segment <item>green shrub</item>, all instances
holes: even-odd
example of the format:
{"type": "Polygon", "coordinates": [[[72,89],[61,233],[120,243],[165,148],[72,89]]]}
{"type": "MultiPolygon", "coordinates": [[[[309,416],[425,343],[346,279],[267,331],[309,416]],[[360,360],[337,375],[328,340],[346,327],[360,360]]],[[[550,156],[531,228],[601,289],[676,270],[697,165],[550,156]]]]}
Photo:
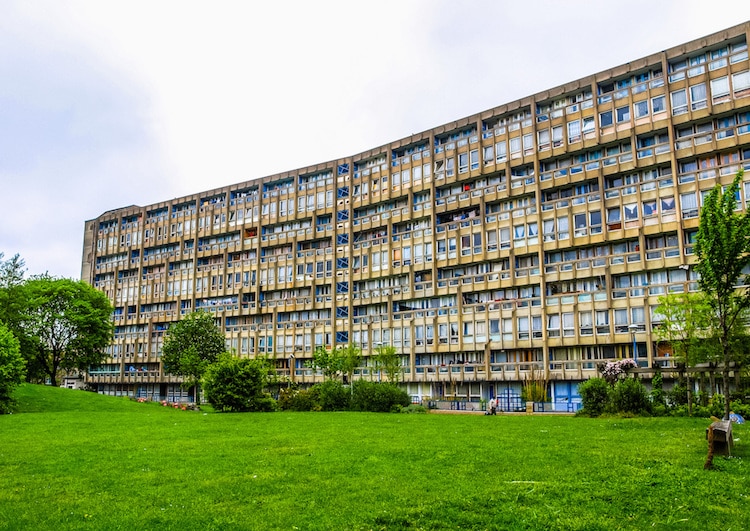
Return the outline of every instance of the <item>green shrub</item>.
{"type": "Polygon", "coordinates": [[[344,387],[340,381],[334,380],[328,380],[313,386],[318,388],[319,403],[322,411],[341,411],[350,409],[350,397],[351,393],[349,389],[344,387]]]}
{"type": "Polygon", "coordinates": [[[723,418],[725,411],[725,402],[723,394],[716,393],[710,398],[708,408],[710,415],[708,416],[715,416],[719,418],[723,418]]]}
{"type": "Polygon", "coordinates": [[[609,398],[610,386],[603,378],[592,378],[579,385],[578,390],[582,400],[583,408],[581,414],[593,417],[601,415],[606,409],[609,402],[609,398]]]}
{"type": "Polygon", "coordinates": [[[688,390],[686,386],[681,384],[676,385],[666,393],[666,396],[668,404],[673,407],[687,405],[688,401],[687,394],[688,390]]]}
{"type": "Polygon", "coordinates": [[[411,402],[408,394],[395,385],[388,383],[379,383],[360,380],[353,383],[353,391],[351,405],[351,409],[357,411],[388,412],[393,411],[395,406],[408,407],[411,402]]]}
{"type": "Polygon", "coordinates": [[[319,388],[315,387],[308,389],[301,389],[293,387],[280,390],[279,401],[279,409],[293,411],[320,411],[321,407],[319,401],[319,388]]]}
{"type": "Polygon", "coordinates": [[[271,398],[263,393],[267,371],[264,364],[255,360],[226,357],[208,367],[204,377],[204,389],[206,398],[216,411],[223,412],[266,411],[276,409],[270,403],[271,398]]]}
{"type": "Polygon", "coordinates": [[[665,405],[665,394],[663,388],[663,378],[661,372],[657,372],[654,376],[652,380],[652,387],[651,396],[652,402],[656,405],[665,405]]]}
{"type": "Polygon", "coordinates": [[[610,396],[611,400],[611,406],[614,412],[637,415],[650,414],[651,410],[651,403],[648,393],[640,380],[633,378],[627,378],[617,382],[612,391],[610,396]]]}
{"type": "Polygon", "coordinates": [[[425,414],[429,411],[425,407],[419,404],[411,404],[405,407],[398,406],[398,413],[415,414],[425,414]]]}

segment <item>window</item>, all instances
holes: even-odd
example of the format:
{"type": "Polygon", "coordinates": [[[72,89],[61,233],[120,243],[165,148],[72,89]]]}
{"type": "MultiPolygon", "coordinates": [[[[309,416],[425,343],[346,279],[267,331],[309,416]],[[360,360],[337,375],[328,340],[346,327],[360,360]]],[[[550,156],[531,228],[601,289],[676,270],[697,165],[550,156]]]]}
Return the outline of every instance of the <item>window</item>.
{"type": "Polygon", "coordinates": [[[548,337],[560,337],[560,314],[551,314],[547,316],[547,325],[548,337]]]}
{"type": "Polygon", "coordinates": [[[616,109],[616,119],[617,123],[621,123],[630,121],[630,110],[629,106],[625,106],[616,109]]]}
{"type": "Polygon", "coordinates": [[[575,119],[574,121],[568,122],[567,126],[568,130],[568,142],[570,143],[577,142],[581,140],[581,136],[580,121],[575,119]]]}
{"type": "Polygon", "coordinates": [[[483,150],[483,160],[485,164],[490,164],[494,162],[494,146],[486,146],[483,150]]]}
{"type": "Polygon", "coordinates": [[[728,98],[730,93],[728,75],[723,77],[711,80],[711,93],[713,101],[716,102],[728,98]]]}
{"type": "Polygon", "coordinates": [[[558,231],[557,232],[558,240],[568,239],[569,235],[568,230],[569,232],[569,220],[567,216],[562,216],[557,218],[557,227],[558,231]]]}
{"type": "Polygon", "coordinates": [[[529,339],[529,317],[528,316],[524,317],[519,317],[517,321],[518,333],[518,339],[523,340],[529,339]]]}
{"type": "Polygon", "coordinates": [[[591,234],[597,234],[601,233],[602,229],[602,224],[601,211],[597,210],[598,211],[591,211],[589,214],[589,220],[590,230],[591,234]]]}
{"type": "Polygon", "coordinates": [[[638,219],[638,203],[631,203],[633,204],[624,205],[624,213],[625,221],[632,221],[638,219]]]}
{"type": "Polygon", "coordinates": [[[609,111],[603,112],[599,114],[599,119],[600,127],[604,128],[613,125],[613,114],[611,110],[609,111]]]}
{"type": "Polygon", "coordinates": [[[734,97],[740,97],[748,95],[750,92],[750,71],[746,71],[738,73],[732,75],[732,84],[734,92],[734,97]]]}
{"type": "Polygon", "coordinates": [[[575,233],[574,233],[576,237],[581,236],[585,236],[587,233],[587,222],[586,213],[575,213],[574,216],[574,225],[575,233]]]}
{"type": "Polygon", "coordinates": [[[563,141],[563,131],[562,126],[556,126],[552,128],[552,139],[553,147],[558,147],[562,145],[563,141]]]}
{"type": "Polygon", "coordinates": [[[555,233],[554,229],[555,223],[554,219],[543,220],[543,241],[555,241],[555,233]]]}
{"type": "Polygon", "coordinates": [[[549,129],[548,129],[538,131],[538,135],[539,149],[540,151],[544,150],[549,149],[550,145],[550,133],[549,129]]]}
{"type": "Polygon", "coordinates": [[[501,141],[495,145],[496,151],[496,162],[502,162],[507,160],[507,145],[505,141],[501,141]]]}
{"type": "Polygon", "coordinates": [[[635,118],[636,119],[642,118],[648,116],[649,113],[648,100],[642,100],[644,101],[635,102],[633,105],[633,110],[635,118]]]}
{"type": "Polygon", "coordinates": [[[687,98],[686,89],[671,92],[672,112],[673,115],[677,115],[682,114],[687,112],[687,98]]]}
{"type": "Polygon", "coordinates": [[[621,214],[619,206],[614,208],[609,208],[607,211],[607,223],[609,229],[621,229],[621,214]]]}
{"type": "Polygon", "coordinates": [[[469,164],[468,163],[468,153],[463,153],[459,154],[459,173],[464,173],[468,171],[469,164]]]}
{"type": "Polygon", "coordinates": [[[587,117],[583,119],[583,123],[582,132],[585,134],[591,132],[593,132],[595,128],[595,120],[593,116],[591,117],[587,117]]]}
{"type": "Polygon", "coordinates": [[[524,154],[528,154],[534,150],[533,134],[528,133],[530,134],[525,134],[523,137],[523,144],[524,154]]]}
{"type": "Polygon", "coordinates": [[[682,218],[693,218],[698,216],[698,207],[696,195],[693,191],[689,193],[685,193],[680,195],[682,218]]]}
{"type": "Polygon", "coordinates": [[[595,312],[596,324],[596,334],[610,334],[609,310],[599,310],[595,312]]]}
{"type": "Polygon", "coordinates": [[[521,149],[521,139],[520,137],[510,138],[510,150],[511,156],[520,153],[521,149]]]}
{"type": "Polygon", "coordinates": [[[652,98],[651,102],[651,106],[654,114],[660,113],[665,111],[666,109],[665,96],[664,95],[652,98]]]}
{"type": "Polygon", "coordinates": [[[674,213],[675,209],[675,200],[673,196],[661,198],[661,208],[662,214],[674,213]]]}
{"type": "Polygon", "coordinates": [[[590,311],[579,312],[579,319],[580,335],[593,335],[592,315],[590,311]]]}
{"type": "Polygon", "coordinates": [[[707,101],[706,87],[705,83],[699,83],[701,84],[694,85],[690,87],[691,102],[691,106],[692,110],[696,110],[704,108],[707,106],[707,101]]]}

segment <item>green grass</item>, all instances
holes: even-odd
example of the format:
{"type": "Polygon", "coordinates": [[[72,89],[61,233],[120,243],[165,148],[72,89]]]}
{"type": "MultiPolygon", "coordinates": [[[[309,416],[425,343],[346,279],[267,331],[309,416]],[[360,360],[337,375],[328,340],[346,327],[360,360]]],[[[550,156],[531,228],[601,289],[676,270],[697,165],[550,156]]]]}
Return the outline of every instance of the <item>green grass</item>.
{"type": "Polygon", "coordinates": [[[219,414],[176,410],[77,391],[26,385],[17,391],[21,411],[0,418],[0,529],[458,529],[725,529],[744,530],[750,524],[746,426],[736,426],[736,458],[716,458],[717,470],[704,472],[706,420],[681,418],[625,419],[595,419],[545,416],[407,415],[352,413],[219,414]]]}

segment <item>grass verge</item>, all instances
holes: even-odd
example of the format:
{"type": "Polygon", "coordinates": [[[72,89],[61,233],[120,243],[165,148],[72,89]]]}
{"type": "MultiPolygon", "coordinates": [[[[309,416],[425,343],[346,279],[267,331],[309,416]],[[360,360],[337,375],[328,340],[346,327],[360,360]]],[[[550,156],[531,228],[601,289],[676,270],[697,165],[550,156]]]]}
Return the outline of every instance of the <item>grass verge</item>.
{"type": "Polygon", "coordinates": [[[717,470],[704,472],[706,420],[686,418],[598,419],[546,416],[411,415],[348,413],[218,414],[177,410],[77,391],[26,385],[19,389],[20,412],[0,418],[0,529],[586,529],[747,529],[748,476],[745,426],[736,426],[736,457],[715,459],[717,470]]]}

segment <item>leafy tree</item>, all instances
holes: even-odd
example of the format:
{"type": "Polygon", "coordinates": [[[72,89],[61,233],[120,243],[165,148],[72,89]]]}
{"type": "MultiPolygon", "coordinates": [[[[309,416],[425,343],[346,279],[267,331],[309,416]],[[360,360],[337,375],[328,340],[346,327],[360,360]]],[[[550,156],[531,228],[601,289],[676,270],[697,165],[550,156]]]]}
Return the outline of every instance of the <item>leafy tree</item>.
{"type": "Polygon", "coordinates": [[[213,316],[206,312],[197,311],[189,314],[169,328],[164,341],[161,360],[165,372],[183,377],[183,386],[193,389],[193,401],[198,402],[198,386],[200,381],[209,365],[217,361],[221,354],[225,354],[225,336],[216,325],[213,316]]]}
{"type": "Polygon", "coordinates": [[[377,368],[385,372],[389,383],[398,384],[401,374],[401,362],[400,357],[397,352],[396,348],[390,345],[379,345],[376,349],[375,363],[377,368]]]}
{"type": "Polygon", "coordinates": [[[23,307],[20,313],[20,328],[26,340],[22,345],[29,350],[28,354],[53,385],[57,387],[59,371],[87,370],[90,365],[100,363],[106,355],[105,350],[112,338],[112,325],[111,321],[112,307],[106,296],[85,282],[68,279],[58,279],[44,275],[32,278],[23,285],[23,307]]]}
{"type": "Polygon", "coordinates": [[[690,416],[692,413],[692,394],[689,368],[707,358],[709,342],[706,337],[710,316],[711,308],[706,297],[703,293],[674,293],[658,298],[658,314],[661,320],[655,331],[657,338],[670,344],[677,359],[682,361],[686,367],[687,403],[690,416]]]}
{"type": "Polygon", "coordinates": [[[342,370],[342,363],[343,359],[339,349],[329,350],[322,346],[318,346],[313,353],[313,358],[308,363],[311,368],[322,370],[325,380],[335,379],[342,370]]]}
{"type": "MultiPolygon", "coordinates": [[[[738,338],[745,335],[745,324],[750,306],[749,280],[743,273],[750,265],[750,213],[736,211],[738,193],[743,174],[741,169],[732,183],[724,191],[718,183],[707,197],[701,211],[695,250],[698,260],[696,268],[700,276],[699,284],[710,306],[709,335],[717,341],[721,360],[724,396],[729,396],[729,371],[731,362],[738,361],[735,350],[738,338]]],[[[725,418],[729,419],[730,405],[727,399],[725,406],[725,418]]]]}
{"type": "Polygon", "coordinates": [[[225,354],[219,361],[208,366],[204,376],[203,383],[206,399],[217,411],[228,412],[271,411],[275,409],[274,401],[264,393],[264,389],[268,372],[266,364],[259,360],[235,358],[225,354]]]}
{"type": "Polygon", "coordinates": [[[24,260],[17,254],[8,260],[3,260],[4,254],[0,251],[0,319],[14,335],[20,344],[20,350],[26,361],[26,373],[28,381],[44,381],[45,375],[43,369],[33,356],[34,348],[34,342],[24,332],[21,326],[23,309],[25,305],[25,297],[23,293],[25,268],[24,260]]]}
{"type": "Polygon", "coordinates": [[[15,388],[23,381],[25,373],[25,362],[20,352],[20,346],[19,342],[8,328],[0,321],[0,414],[9,413],[13,403],[12,394],[15,388]]]}
{"type": "Polygon", "coordinates": [[[17,254],[8,260],[3,260],[4,256],[4,253],[0,252],[0,290],[22,285],[25,272],[25,261],[17,254]]]}
{"type": "Polygon", "coordinates": [[[341,370],[348,378],[348,383],[352,384],[353,372],[361,365],[362,361],[361,349],[352,343],[350,343],[346,346],[338,347],[338,357],[340,358],[341,370]]]}

